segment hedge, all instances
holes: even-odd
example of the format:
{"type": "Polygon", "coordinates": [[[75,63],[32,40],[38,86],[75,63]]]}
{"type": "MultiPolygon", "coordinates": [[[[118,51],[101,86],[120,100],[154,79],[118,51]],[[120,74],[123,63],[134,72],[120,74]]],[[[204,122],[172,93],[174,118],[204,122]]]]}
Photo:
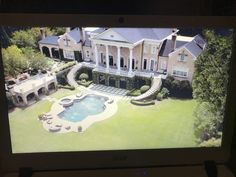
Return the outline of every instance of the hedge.
{"type": "Polygon", "coordinates": [[[182,80],[182,81],[175,79],[171,76],[168,76],[167,78],[162,81],[162,87],[164,87],[168,89],[171,97],[184,98],[192,98],[192,87],[189,81],[187,80],[182,80]]]}
{"type": "Polygon", "coordinates": [[[91,84],[92,84],[93,81],[80,80],[76,82],[79,83],[77,84],[87,87],[91,84]]]}
{"type": "Polygon", "coordinates": [[[140,89],[141,94],[142,94],[149,90],[150,88],[150,86],[148,85],[143,85],[140,89]]]}
{"type": "Polygon", "coordinates": [[[141,93],[140,89],[133,89],[126,94],[128,96],[137,96],[141,95],[141,93]]]}
{"type": "Polygon", "coordinates": [[[71,90],[75,90],[75,87],[74,86],[64,85],[58,85],[58,88],[62,88],[71,90]]]}
{"type": "Polygon", "coordinates": [[[155,103],[155,101],[153,100],[145,100],[143,101],[131,100],[131,103],[135,105],[146,106],[150,105],[154,105],[155,103]]]}
{"type": "Polygon", "coordinates": [[[58,69],[54,72],[57,73],[70,67],[71,67],[77,63],[74,61],[70,61],[72,62],[68,62],[63,65],[62,66],[57,68],[58,69]]]}

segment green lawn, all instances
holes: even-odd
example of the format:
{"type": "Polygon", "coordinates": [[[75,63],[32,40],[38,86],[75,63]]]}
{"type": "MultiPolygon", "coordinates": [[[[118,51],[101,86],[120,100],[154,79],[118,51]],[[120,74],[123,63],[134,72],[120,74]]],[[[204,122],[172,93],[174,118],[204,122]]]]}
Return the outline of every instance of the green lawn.
{"type": "MultiPolygon", "coordinates": [[[[193,100],[179,100],[169,99],[163,101],[156,105],[143,107],[133,105],[128,102],[120,101],[118,104],[118,112],[111,118],[94,124],[83,133],[77,133],[55,134],[47,132],[42,126],[41,122],[37,120],[38,114],[49,111],[52,104],[52,102],[46,101],[41,101],[25,109],[26,110],[17,109],[10,114],[10,123],[13,152],[34,152],[63,151],[94,150],[117,149],[132,149],[141,148],[192,147],[196,146],[193,125],[194,118],[192,114],[197,102],[193,100]]],[[[72,91],[61,89],[59,91],[49,96],[51,97],[60,98],[64,95],[74,94],[79,91],[72,91]]]]}

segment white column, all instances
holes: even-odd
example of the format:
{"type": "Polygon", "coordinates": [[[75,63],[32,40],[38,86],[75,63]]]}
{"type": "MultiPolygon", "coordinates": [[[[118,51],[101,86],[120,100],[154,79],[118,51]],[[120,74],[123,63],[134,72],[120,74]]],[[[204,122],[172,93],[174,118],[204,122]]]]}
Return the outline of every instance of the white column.
{"type": "Polygon", "coordinates": [[[117,46],[117,67],[119,73],[120,71],[120,48],[121,47],[117,46]]]}
{"type": "Polygon", "coordinates": [[[50,56],[52,59],[52,53],[51,48],[48,47],[50,56]]]}
{"type": "Polygon", "coordinates": [[[131,48],[129,48],[130,53],[129,60],[129,73],[133,72],[132,71],[132,63],[133,53],[133,49],[131,48]]]}
{"type": "Polygon", "coordinates": [[[109,69],[109,56],[108,45],[105,45],[106,51],[106,69],[109,69]]]}
{"type": "Polygon", "coordinates": [[[98,60],[98,56],[97,45],[96,43],[94,44],[95,50],[95,58],[96,66],[97,68],[99,64],[98,60]]]}

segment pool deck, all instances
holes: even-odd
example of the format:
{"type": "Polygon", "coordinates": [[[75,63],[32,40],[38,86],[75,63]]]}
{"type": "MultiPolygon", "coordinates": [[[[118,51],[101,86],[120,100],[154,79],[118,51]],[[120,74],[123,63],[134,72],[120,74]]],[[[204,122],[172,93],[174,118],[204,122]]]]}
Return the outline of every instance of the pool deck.
{"type": "Polygon", "coordinates": [[[89,89],[85,89],[84,91],[80,92],[77,93],[82,95],[79,95],[81,96],[75,95],[68,96],[54,102],[51,108],[50,112],[46,113],[47,116],[46,116],[45,120],[42,120],[43,124],[43,126],[47,131],[57,133],[77,132],[81,133],[83,132],[93,124],[109,118],[113,116],[117,111],[118,110],[117,101],[121,99],[121,96],[111,95],[107,95],[106,93],[102,93],[98,91],[89,89]],[[89,94],[93,94],[95,95],[108,97],[108,101],[105,102],[106,109],[101,113],[94,115],[88,116],[84,119],[82,121],[76,122],[72,122],[65,120],[61,119],[58,115],[60,113],[64,111],[65,110],[64,106],[60,104],[61,100],[66,98],[71,99],[81,99],[87,95],[91,95],[89,94]]]}

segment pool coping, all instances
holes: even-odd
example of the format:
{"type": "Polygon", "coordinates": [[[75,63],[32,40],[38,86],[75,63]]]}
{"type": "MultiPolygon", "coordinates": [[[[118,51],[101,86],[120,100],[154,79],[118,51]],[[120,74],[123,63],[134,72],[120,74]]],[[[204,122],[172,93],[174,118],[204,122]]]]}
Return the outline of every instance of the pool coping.
{"type": "Polygon", "coordinates": [[[88,93],[88,92],[83,94],[79,93],[80,95],[79,97],[78,94],[64,97],[56,101],[51,107],[51,111],[45,114],[46,119],[42,120],[43,124],[43,126],[47,131],[55,133],[63,133],[74,132],[78,132],[82,133],[83,132],[93,124],[97,122],[99,122],[109,118],[116,113],[118,109],[117,102],[118,99],[115,97],[109,96],[105,94],[94,92],[88,93]],[[106,107],[104,111],[98,114],[94,115],[90,115],[81,121],[77,122],[73,122],[62,119],[57,115],[59,114],[65,110],[64,106],[60,104],[61,100],[66,99],[78,100],[82,99],[88,95],[106,96],[108,99],[104,104],[106,107]]]}

